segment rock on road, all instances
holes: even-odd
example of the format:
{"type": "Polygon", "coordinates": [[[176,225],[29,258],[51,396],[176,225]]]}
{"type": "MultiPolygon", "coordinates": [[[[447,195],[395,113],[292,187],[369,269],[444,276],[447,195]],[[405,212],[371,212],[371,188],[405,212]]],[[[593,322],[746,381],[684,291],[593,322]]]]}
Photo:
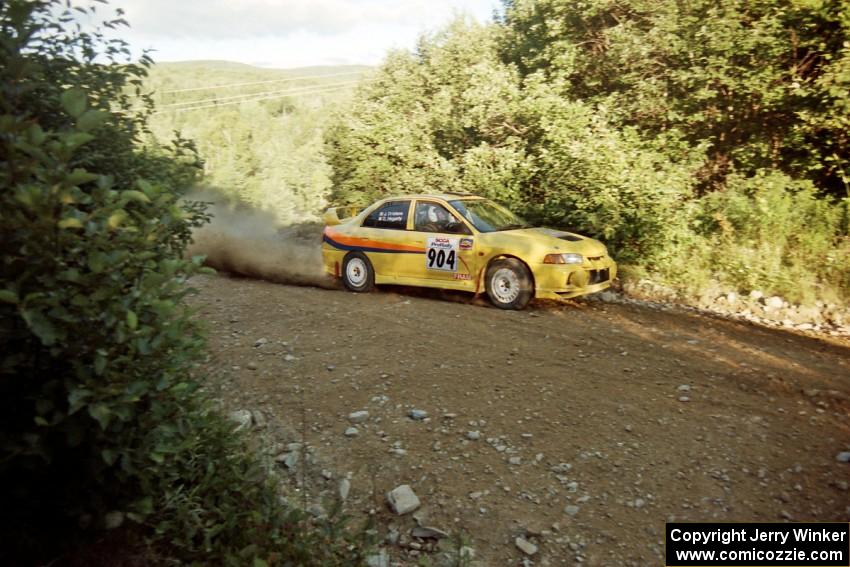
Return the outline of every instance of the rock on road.
{"type": "Polygon", "coordinates": [[[345,507],[356,516],[373,510],[392,535],[386,549],[393,561],[414,564],[422,546],[408,534],[416,524],[468,534],[477,559],[488,565],[519,565],[533,548],[535,565],[658,564],[663,551],[664,521],[849,521],[850,465],[835,456],[850,449],[850,348],[847,344],[700,315],[589,301],[539,305],[522,312],[500,311],[463,296],[393,289],[363,295],[222,276],[203,276],[191,281],[200,292],[189,300],[210,328],[210,374],[221,377],[223,401],[229,410],[251,409],[306,438],[280,440],[307,442],[326,471],[307,487],[314,494],[337,492],[340,477],[351,480],[345,507]],[[399,485],[410,485],[422,502],[416,513],[396,517],[382,497],[399,485]],[[531,545],[518,550],[517,537],[531,545]]]}

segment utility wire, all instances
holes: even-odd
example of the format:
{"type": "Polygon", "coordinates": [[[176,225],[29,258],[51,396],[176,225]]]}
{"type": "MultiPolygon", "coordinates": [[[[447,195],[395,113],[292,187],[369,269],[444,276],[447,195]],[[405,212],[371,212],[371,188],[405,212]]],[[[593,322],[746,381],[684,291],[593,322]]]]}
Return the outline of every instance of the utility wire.
{"type": "Polygon", "coordinates": [[[186,111],[210,108],[219,108],[223,106],[227,106],[237,104],[241,104],[245,102],[251,102],[282,98],[289,96],[299,96],[317,94],[325,92],[339,91],[344,89],[344,86],[335,86],[337,87],[324,88],[307,92],[293,93],[289,90],[289,94],[279,94],[271,96],[266,96],[222,103],[199,106],[167,109],[155,112],[153,114],[161,114],[169,112],[173,112],[177,113],[186,111]]]}
{"type": "Polygon", "coordinates": [[[167,94],[217,89],[218,88],[223,88],[255,85],[282,82],[289,82],[302,80],[317,79],[333,77],[356,74],[363,74],[369,71],[352,71],[321,75],[310,75],[280,79],[238,83],[223,84],[217,85],[178,89],[174,90],[164,91],[160,94],[167,94]]]}
{"type": "Polygon", "coordinates": [[[183,107],[200,104],[240,99],[248,99],[255,96],[281,94],[289,92],[295,92],[307,89],[319,88],[351,85],[361,81],[346,81],[322,85],[315,85],[302,87],[283,89],[285,90],[259,92],[236,95],[199,100],[166,104],[158,106],[161,109],[167,109],[183,107]]]}

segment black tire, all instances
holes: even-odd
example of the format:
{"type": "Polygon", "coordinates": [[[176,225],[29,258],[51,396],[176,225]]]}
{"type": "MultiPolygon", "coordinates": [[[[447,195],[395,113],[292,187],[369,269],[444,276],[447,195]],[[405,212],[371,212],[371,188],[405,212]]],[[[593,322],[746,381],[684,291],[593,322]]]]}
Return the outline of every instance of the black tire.
{"type": "Polygon", "coordinates": [[[341,277],[344,285],[348,290],[359,293],[366,292],[373,290],[375,286],[374,270],[369,260],[363,253],[354,251],[348,253],[343,260],[341,277]]]}
{"type": "Polygon", "coordinates": [[[527,267],[517,259],[511,258],[505,258],[492,261],[488,266],[485,277],[485,288],[492,304],[500,309],[519,310],[524,309],[534,296],[534,287],[531,275],[527,267]]]}

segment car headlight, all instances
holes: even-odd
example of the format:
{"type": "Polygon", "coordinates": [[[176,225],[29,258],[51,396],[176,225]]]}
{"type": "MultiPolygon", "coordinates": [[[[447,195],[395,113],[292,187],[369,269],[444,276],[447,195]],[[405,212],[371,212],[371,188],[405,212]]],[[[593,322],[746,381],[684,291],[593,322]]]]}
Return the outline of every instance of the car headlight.
{"type": "Polygon", "coordinates": [[[565,253],[561,254],[547,254],[544,259],[544,264],[583,264],[583,257],[581,254],[573,253],[565,253]]]}

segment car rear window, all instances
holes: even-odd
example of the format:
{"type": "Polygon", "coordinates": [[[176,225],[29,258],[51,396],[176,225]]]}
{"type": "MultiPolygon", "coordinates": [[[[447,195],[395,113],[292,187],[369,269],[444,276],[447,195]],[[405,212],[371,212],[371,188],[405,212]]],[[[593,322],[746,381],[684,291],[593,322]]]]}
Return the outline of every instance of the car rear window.
{"type": "Polygon", "coordinates": [[[363,227],[403,230],[406,229],[410,201],[392,201],[384,204],[367,216],[363,223],[363,227]]]}

